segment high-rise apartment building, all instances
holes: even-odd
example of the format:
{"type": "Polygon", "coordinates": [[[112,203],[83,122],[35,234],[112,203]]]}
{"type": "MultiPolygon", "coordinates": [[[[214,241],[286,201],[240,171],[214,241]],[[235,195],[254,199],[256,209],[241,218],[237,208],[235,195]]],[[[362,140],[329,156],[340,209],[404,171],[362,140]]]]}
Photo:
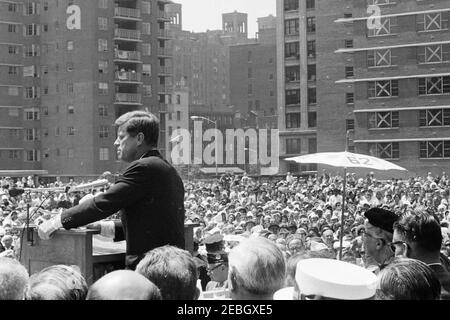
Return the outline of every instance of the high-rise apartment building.
{"type": "Polygon", "coordinates": [[[428,1],[410,0],[403,1],[383,0],[371,0],[369,1],[347,1],[351,8],[334,23],[345,27],[349,33],[341,42],[337,52],[345,57],[348,62],[341,71],[341,77],[335,84],[342,89],[342,93],[348,103],[352,103],[356,121],[348,129],[354,128],[354,143],[356,152],[373,155],[393,162],[408,169],[410,172],[425,175],[429,172],[439,174],[449,169],[450,147],[450,110],[448,95],[450,91],[450,38],[449,34],[450,6],[449,1],[433,0],[428,1]],[[376,6],[382,15],[378,21],[367,14],[368,5],[376,6]],[[354,91],[346,91],[352,87],[354,91]]]}
{"type": "Polygon", "coordinates": [[[272,16],[270,20],[262,18],[259,19],[258,38],[250,42],[243,44],[239,44],[230,46],[230,89],[231,105],[246,119],[243,123],[245,126],[264,129],[265,128],[276,128],[278,124],[277,103],[277,86],[276,75],[277,71],[276,54],[276,42],[275,38],[276,32],[276,18],[272,16]]]}
{"type": "Polygon", "coordinates": [[[317,110],[321,107],[317,106],[316,83],[316,43],[317,39],[316,30],[316,8],[314,0],[301,1],[297,0],[277,0],[277,65],[278,117],[278,125],[280,137],[279,149],[280,155],[280,174],[288,171],[297,173],[301,172],[315,171],[317,166],[313,164],[300,165],[283,160],[288,157],[311,153],[315,153],[317,149],[317,110]]]}
{"type": "Polygon", "coordinates": [[[95,176],[105,171],[115,171],[119,166],[113,145],[116,136],[115,129],[112,125],[117,117],[129,111],[147,109],[161,117],[161,147],[165,147],[165,125],[163,116],[167,111],[167,104],[172,88],[170,61],[172,56],[171,37],[166,27],[170,20],[163,9],[169,1],[119,0],[67,1],[50,0],[46,1],[12,1],[0,3],[0,17],[2,21],[0,28],[1,68],[6,72],[0,72],[0,94],[2,101],[0,111],[0,167],[15,170],[38,169],[47,170],[50,175],[85,176],[95,176]]]}

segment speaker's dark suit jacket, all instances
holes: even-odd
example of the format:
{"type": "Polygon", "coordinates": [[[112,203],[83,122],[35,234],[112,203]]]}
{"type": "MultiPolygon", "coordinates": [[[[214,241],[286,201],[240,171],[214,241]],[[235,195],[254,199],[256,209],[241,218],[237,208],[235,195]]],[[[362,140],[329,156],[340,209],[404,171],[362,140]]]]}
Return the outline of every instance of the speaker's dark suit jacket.
{"type": "Polygon", "coordinates": [[[107,191],[84,203],[63,212],[61,218],[64,229],[76,228],[105,218],[120,211],[121,215],[121,222],[116,222],[115,235],[115,241],[126,240],[126,259],[125,264],[127,268],[133,269],[146,252],[154,248],[165,245],[173,245],[181,248],[185,248],[184,233],[184,188],[182,180],[176,170],[166,161],[162,157],[158,151],[150,151],[140,159],[130,164],[123,174],[107,191]]]}

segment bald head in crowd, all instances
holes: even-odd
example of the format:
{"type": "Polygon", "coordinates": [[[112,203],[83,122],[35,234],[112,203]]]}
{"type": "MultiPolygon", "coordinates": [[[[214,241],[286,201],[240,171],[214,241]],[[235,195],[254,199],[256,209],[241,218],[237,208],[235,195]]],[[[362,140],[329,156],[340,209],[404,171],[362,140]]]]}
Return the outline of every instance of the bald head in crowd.
{"type": "Polygon", "coordinates": [[[229,273],[228,278],[230,286],[231,298],[234,300],[271,300],[275,292],[284,286],[286,269],[284,257],[282,251],[271,241],[265,238],[259,237],[245,240],[229,252],[229,273]]]}
{"type": "Polygon", "coordinates": [[[128,270],[118,270],[107,274],[94,283],[88,291],[87,300],[161,300],[161,295],[159,290],[153,283],[143,276],[135,272],[128,270]]]}
{"type": "Polygon", "coordinates": [[[8,258],[0,258],[0,300],[25,300],[26,294],[29,284],[29,275],[25,267],[18,262],[17,260],[8,258]]]}

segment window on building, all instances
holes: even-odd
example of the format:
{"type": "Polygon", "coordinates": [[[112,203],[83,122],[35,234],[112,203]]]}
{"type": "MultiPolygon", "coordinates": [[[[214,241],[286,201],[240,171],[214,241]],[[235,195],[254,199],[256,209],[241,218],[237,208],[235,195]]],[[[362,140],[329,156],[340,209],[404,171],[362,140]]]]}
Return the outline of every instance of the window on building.
{"type": "Polygon", "coordinates": [[[289,11],[298,10],[299,8],[299,1],[297,0],[284,0],[284,11],[289,11]]]}
{"type": "Polygon", "coordinates": [[[179,105],[181,104],[181,95],[177,94],[176,97],[176,104],[179,105]]]}
{"type": "Polygon", "coordinates": [[[67,135],[70,136],[74,136],[75,134],[75,128],[71,126],[67,128],[67,135]]]}
{"type": "Polygon", "coordinates": [[[308,104],[316,104],[317,102],[316,93],[316,89],[315,87],[309,88],[308,86],[308,104]]]}
{"type": "Polygon", "coordinates": [[[18,28],[17,29],[17,25],[13,24],[8,24],[8,32],[11,33],[16,33],[18,28]]]}
{"type": "Polygon", "coordinates": [[[308,112],[308,127],[311,128],[316,128],[317,126],[317,112],[308,112]]]}
{"type": "Polygon", "coordinates": [[[287,113],[286,116],[286,127],[287,129],[294,128],[300,128],[301,124],[301,113],[299,112],[297,113],[287,113]]]}
{"type": "Polygon", "coordinates": [[[299,66],[289,66],[285,68],[285,72],[286,82],[296,82],[300,81],[300,70],[299,66]]]}
{"type": "Polygon", "coordinates": [[[74,114],[75,112],[75,107],[72,105],[68,105],[67,110],[68,114],[71,115],[69,114],[74,114]]]}
{"type": "Polygon", "coordinates": [[[143,43],[142,46],[142,54],[145,56],[150,56],[151,54],[151,44],[149,43],[143,43]]]}
{"type": "Polygon", "coordinates": [[[151,76],[151,64],[143,64],[142,69],[142,75],[145,76],[151,76]]]}
{"type": "Polygon", "coordinates": [[[26,161],[29,162],[39,162],[40,160],[40,151],[38,150],[27,150],[26,153],[26,161]]]}
{"type": "Polygon", "coordinates": [[[353,130],[355,129],[355,120],[353,119],[346,119],[346,131],[353,130]]]}
{"type": "Polygon", "coordinates": [[[47,116],[49,115],[48,108],[47,106],[42,106],[41,109],[41,113],[43,116],[47,116]]]}
{"type": "Polygon", "coordinates": [[[107,74],[108,72],[108,61],[106,60],[99,60],[98,63],[98,72],[101,74],[107,74]]]}
{"type": "Polygon", "coordinates": [[[293,57],[298,59],[300,55],[299,52],[299,42],[288,42],[290,43],[285,43],[285,58],[289,58],[293,57]]]}
{"type": "Polygon", "coordinates": [[[151,24],[147,22],[143,22],[142,25],[142,34],[146,35],[150,35],[151,33],[151,24]]]}
{"type": "Polygon", "coordinates": [[[70,51],[74,50],[74,41],[70,40],[68,41],[67,42],[67,50],[70,51]]]}
{"type": "Polygon", "coordinates": [[[181,121],[181,112],[179,111],[176,112],[177,116],[177,121],[181,121]]]}
{"type": "Polygon", "coordinates": [[[9,150],[9,159],[16,159],[16,160],[21,158],[20,154],[18,150],[9,150]]]}
{"type": "Polygon", "coordinates": [[[107,9],[108,7],[108,0],[99,0],[99,8],[102,9],[107,9]]]}
{"type": "Polygon", "coordinates": [[[248,77],[249,79],[252,78],[252,69],[250,66],[248,69],[248,77]]]}
{"type": "Polygon", "coordinates": [[[369,129],[399,128],[399,112],[397,111],[388,111],[386,112],[373,112],[368,114],[369,129]]]}
{"type": "Polygon", "coordinates": [[[99,151],[99,160],[102,161],[109,161],[109,148],[100,148],[99,151]]]}
{"type": "Polygon", "coordinates": [[[314,17],[307,17],[307,32],[310,33],[314,33],[316,30],[316,18],[314,17]]]}
{"type": "Polygon", "coordinates": [[[36,87],[25,87],[24,90],[24,98],[27,99],[37,99],[39,96],[40,88],[36,87]]]}
{"type": "Polygon", "coordinates": [[[353,40],[345,40],[344,43],[344,47],[347,48],[353,48],[353,40]]]}
{"type": "Polygon", "coordinates": [[[450,108],[446,108],[444,109],[438,109],[420,110],[419,113],[419,125],[422,127],[435,127],[450,126],[450,108]]]}
{"type": "Polygon", "coordinates": [[[47,138],[49,134],[49,132],[48,128],[42,128],[42,134],[44,138],[47,138]]]}
{"type": "Polygon", "coordinates": [[[11,75],[18,75],[19,71],[19,67],[15,66],[9,66],[8,69],[8,74],[11,75]]]}
{"type": "Polygon", "coordinates": [[[67,158],[70,159],[74,158],[74,149],[70,148],[67,150],[67,158]]]}
{"type": "Polygon", "coordinates": [[[315,9],[315,0],[306,0],[306,8],[307,10],[311,10],[315,9]]]}
{"type": "Polygon", "coordinates": [[[448,29],[449,16],[449,12],[435,12],[431,13],[418,14],[417,18],[417,30],[420,32],[426,31],[425,32],[444,30],[448,29]]]}
{"type": "Polygon", "coordinates": [[[380,27],[378,28],[368,28],[368,37],[370,37],[383,36],[396,34],[398,30],[397,19],[397,17],[393,16],[395,17],[381,17],[380,20],[380,27]]]}
{"type": "Polygon", "coordinates": [[[108,106],[103,104],[99,104],[98,107],[98,113],[100,117],[107,117],[108,115],[108,106]]]}
{"type": "Polygon", "coordinates": [[[67,62],[66,67],[66,68],[68,72],[72,72],[74,70],[74,66],[73,62],[67,62]]]}
{"type": "Polygon", "coordinates": [[[36,36],[40,34],[39,31],[39,26],[36,24],[34,24],[24,25],[25,31],[24,35],[27,36],[36,36]]]}
{"type": "Polygon", "coordinates": [[[37,129],[33,128],[28,128],[26,129],[25,130],[25,141],[39,141],[39,131],[37,129]]]}
{"type": "Polygon", "coordinates": [[[108,18],[104,17],[98,17],[98,29],[104,31],[108,30],[108,18]]]}
{"type": "Polygon", "coordinates": [[[25,109],[24,112],[24,120],[29,121],[35,121],[40,120],[40,114],[39,109],[38,109],[32,108],[34,109],[25,109]]]}
{"type": "Polygon", "coordinates": [[[316,41],[314,40],[308,40],[307,43],[307,52],[308,58],[315,58],[316,56],[316,41]]]}
{"type": "Polygon", "coordinates": [[[392,142],[390,143],[373,143],[369,144],[369,154],[372,156],[388,160],[395,160],[400,158],[399,149],[399,143],[397,142],[392,142]]]}
{"type": "Polygon", "coordinates": [[[368,67],[378,67],[389,66],[393,65],[392,62],[392,54],[391,49],[379,49],[377,50],[369,50],[367,53],[367,59],[368,67]]]}
{"type": "Polygon", "coordinates": [[[418,64],[432,64],[439,63],[450,62],[450,44],[441,44],[439,45],[431,45],[418,47],[418,64]]]}
{"type": "Polygon", "coordinates": [[[24,46],[24,56],[27,57],[33,57],[38,56],[40,55],[39,50],[39,46],[37,45],[31,44],[33,45],[28,45],[24,46]]]}
{"type": "Polygon", "coordinates": [[[308,152],[309,154],[316,153],[317,153],[317,139],[315,138],[309,138],[308,141],[308,152]]]}
{"type": "Polygon", "coordinates": [[[286,102],[286,105],[300,104],[300,89],[296,89],[292,90],[286,90],[286,94],[285,98],[286,102]]]}
{"type": "Polygon", "coordinates": [[[109,136],[109,127],[107,126],[100,126],[99,129],[99,137],[102,138],[108,138],[109,136]]]}
{"type": "Polygon", "coordinates": [[[9,3],[8,6],[8,11],[11,12],[18,12],[18,4],[16,3],[9,3]]]}
{"type": "Polygon", "coordinates": [[[101,52],[107,52],[108,50],[108,41],[105,39],[98,39],[98,51],[101,52]]]}
{"type": "Polygon", "coordinates": [[[69,82],[68,84],[67,82],[67,95],[69,96],[73,96],[74,94],[74,87],[73,83],[69,82]]]}
{"type": "Polygon", "coordinates": [[[299,19],[297,18],[293,19],[288,19],[284,21],[285,31],[285,35],[298,35],[299,33],[299,19]]]}
{"type": "Polygon", "coordinates": [[[43,24],[42,27],[43,32],[48,32],[49,29],[48,24],[43,24]]]}
{"type": "Polygon", "coordinates": [[[252,51],[248,51],[248,62],[251,62],[252,60],[252,51]]]}
{"type": "Polygon", "coordinates": [[[307,77],[308,81],[316,81],[316,64],[311,64],[307,65],[307,77]]]}
{"type": "Polygon", "coordinates": [[[350,78],[354,77],[354,70],[353,66],[345,66],[345,76],[346,78],[350,78]]]}
{"type": "Polygon", "coordinates": [[[420,158],[427,159],[439,159],[450,158],[450,140],[445,140],[443,141],[423,141],[419,142],[419,150],[420,158]]]}
{"type": "Polygon", "coordinates": [[[143,85],[143,95],[146,97],[151,97],[152,95],[152,86],[150,85],[143,85]]]}
{"type": "Polygon", "coordinates": [[[418,95],[435,95],[450,94],[450,76],[444,76],[440,77],[418,78],[418,95]]]}
{"type": "Polygon", "coordinates": [[[19,46],[13,45],[9,45],[8,48],[8,52],[10,55],[14,55],[19,54],[19,46]]]}
{"type": "Polygon", "coordinates": [[[301,152],[301,139],[297,138],[288,138],[290,139],[286,139],[286,153],[289,154],[300,154],[301,152]]]}
{"type": "Polygon", "coordinates": [[[253,88],[252,84],[248,84],[248,93],[249,95],[253,94],[253,88]]]}
{"type": "Polygon", "coordinates": [[[24,4],[24,15],[26,16],[33,15],[38,13],[38,3],[34,2],[28,2],[24,4]]]}
{"type": "Polygon", "coordinates": [[[147,1],[142,1],[142,13],[145,14],[151,14],[151,2],[147,1]]]}
{"type": "Polygon", "coordinates": [[[99,82],[98,85],[98,94],[101,95],[108,95],[108,83],[99,82]]]}
{"type": "Polygon", "coordinates": [[[384,80],[382,81],[377,81],[369,82],[368,85],[368,96],[369,98],[392,97],[398,97],[399,93],[399,91],[398,80],[384,80]]]}

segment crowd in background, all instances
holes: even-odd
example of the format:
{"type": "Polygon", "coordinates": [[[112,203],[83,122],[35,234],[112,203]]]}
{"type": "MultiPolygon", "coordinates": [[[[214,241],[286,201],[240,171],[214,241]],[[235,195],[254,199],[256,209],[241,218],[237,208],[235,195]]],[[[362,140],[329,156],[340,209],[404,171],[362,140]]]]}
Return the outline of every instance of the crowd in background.
{"type": "MultiPolygon", "coordinates": [[[[134,286],[132,299],[195,299],[202,297],[201,292],[225,292],[223,298],[244,299],[254,298],[271,299],[276,293],[288,288],[290,298],[302,291],[299,279],[307,266],[299,272],[300,261],[311,259],[343,260],[346,264],[378,274],[376,297],[382,299],[432,299],[444,297],[448,288],[450,243],[449,236],[450,205],[449,200],[450,180],[445,172],[438,176],[429,175],[405,180],[378,180],[372,172],[363,178],[351,173],[347,174],[345,210],[343,210],[343,177],[330,175],[323,170],[322,174],[303,178],[288,173],[285,177],[273,179],[226,174],[216,180],[185,182],[185,223],[194,223],[194,253],[168,246],[151,250],[137,267],[136,272],[118,271],[108,274],[89,288],[75,267],[55,266],[30,277],[24,270],[12,265],[11,269],[22,270],[22,274],[14,275],[29,289],[21,295],[30,299],[63,299],[68,286],[67,279],[75,277],[78,295],[71,297],[78,299],[119,299],[128,289],[121,286],[134,286]],[[389,226],[383,245],[393,251],[386,267],[375,257],[367,254],[367,237],[372,235],[367,230],[367,211],[377,209],[395,214],[396,224],[389,226]],[[438,278],[430,268],[434,263],[426,259],[436,254],[444,269],[438,278]],[[405,238],[400,241],[392,241],[393,229],[404,232],[405,238]],[[400,281],[406,282],[402,289],[410,286],[411,290],[396,291],[400,281]],[[407,281],[412,277],[418,279],[414,284],[407,281]],[[345,225],[340,225],[343,212],[345,225]],[[50,290],[48,282],[57,289],[50,290]],[[339,248],[342,233],[342,252],[339,248]],[[398,254],[403,248],[407,254],[398,254]],[[255,274],[260,278],[251,279],[255,274]]],[[[36,223],[78,203],[88,193],[95,194],[103,189],[69,193],[39,192],[32,179],[1,178],[0,231],[1,242],[0,255],[17,258],[21,235],[20,230],[27,220],[27,204],[30,204],[31,220],[36,223]],[[13,198],[8,193],[13,188],[36,188],[36,192],[28,192],[13,198]]],[[[3,259],[0,265],[0,275],[3,269],[17,262],[3,259]]],[[[59,181],[45,187],[67,186],[59,181]]],[[[306,281],[303,277],[303,284],[306,289],[306,281]]]]}

